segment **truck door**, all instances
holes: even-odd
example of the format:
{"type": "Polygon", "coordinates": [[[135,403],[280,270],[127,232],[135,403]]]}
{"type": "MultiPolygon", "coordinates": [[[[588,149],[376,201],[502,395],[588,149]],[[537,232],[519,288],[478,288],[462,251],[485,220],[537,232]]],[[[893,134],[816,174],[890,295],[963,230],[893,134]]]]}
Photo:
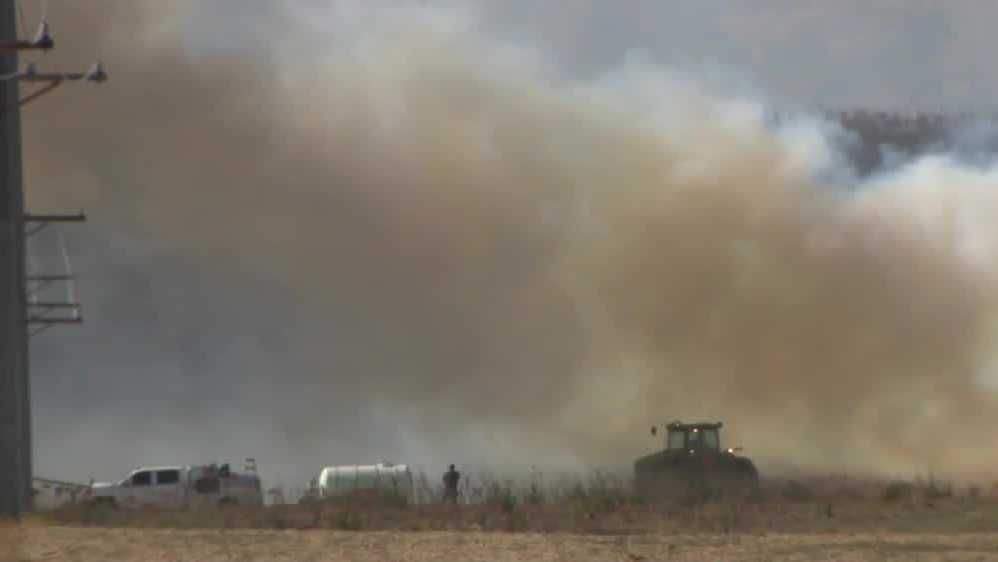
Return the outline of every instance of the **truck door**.
{"type": "Polygon", "coordinates": [[[122,499],[125,507],[132,509],[141,507],[149,503],[152,484],[152,471],[141,470],[133,473],[129,478],[128,485],[125,490],[124,496],[122,499]]]}
{"type": "Polygon", "coordinates": [[[165,509],[180,509],[183,505],[183,487],[181,481],[179,469],[167,469],[155,471],[155,482],[152,501],[157,507],[165,509]]]}

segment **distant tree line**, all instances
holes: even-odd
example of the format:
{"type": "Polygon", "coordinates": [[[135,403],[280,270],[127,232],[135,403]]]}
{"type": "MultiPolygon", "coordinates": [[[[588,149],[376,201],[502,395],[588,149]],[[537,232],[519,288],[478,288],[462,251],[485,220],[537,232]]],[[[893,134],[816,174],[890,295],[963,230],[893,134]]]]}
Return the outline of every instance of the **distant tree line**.
{"type": "MultiPolygon", "coordinates": [[[[868,175],[885,163],[887,153],[903,159],[930,152],[936,152],[955,147],[972,138],[978,143],[974,149],[988,149],[998,153],[998,116],[967,113],[921,112],[893,112],[877,110],[856,109],[852,110],[828,110],[820,112],[824,117],[839,124],[848,132],[852,133],[854,139],[843,147],[858,172],[862,175],[868,175]]],[[[773,115],[776,122],[784,119],[783,115],[773,115]]]]}

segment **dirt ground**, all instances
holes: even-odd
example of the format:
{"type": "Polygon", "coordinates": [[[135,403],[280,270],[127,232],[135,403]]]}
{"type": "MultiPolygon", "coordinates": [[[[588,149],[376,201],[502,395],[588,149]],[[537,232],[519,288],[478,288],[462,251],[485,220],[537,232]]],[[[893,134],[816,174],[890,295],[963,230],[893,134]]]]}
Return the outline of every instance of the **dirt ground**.
{"type": "Polygon", "coordinates": [[[452,561],[456,562],[555,561],[585,562],[590,561],[768,561],[772,560],[913,561],[971,561],[998,560],[998,534],[956,534],[942,535],[910,534],[792,535],[699,535],[586,536],[562,534],[522,534],[450,532],[393,532],[200,530],[79,528],[26,526],[0,529],[0,562],[53,561],[92,562],[264,561],[269,562],[351,561],[452,561]]]}

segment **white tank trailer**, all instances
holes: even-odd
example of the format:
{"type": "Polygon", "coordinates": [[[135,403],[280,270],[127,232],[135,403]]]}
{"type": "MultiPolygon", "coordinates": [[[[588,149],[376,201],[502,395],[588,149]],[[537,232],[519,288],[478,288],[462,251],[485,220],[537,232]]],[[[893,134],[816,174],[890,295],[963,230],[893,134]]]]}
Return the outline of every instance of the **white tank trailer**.
{"type": "Polygon", "coordinates": [[[404,464],[396,464],[388,462],[382,462],[374,465],[359,465],[329,466],[322,469],[319,475],[317,483],[317,490],[319,498],[335,498],[358,492],[395,492],[405,497],[410,501],[414,501],[414,479],[409,466],[404,464]]]}

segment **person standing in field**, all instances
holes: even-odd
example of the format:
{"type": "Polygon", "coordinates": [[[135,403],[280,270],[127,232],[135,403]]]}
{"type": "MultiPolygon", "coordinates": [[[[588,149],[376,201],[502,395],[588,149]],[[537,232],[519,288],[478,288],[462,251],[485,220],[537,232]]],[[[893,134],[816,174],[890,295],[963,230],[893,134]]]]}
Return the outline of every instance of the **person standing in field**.
{"type": "Polygon", "coordinates": [[[448,471],[444,473],[443,477],[444,491],[444,500],[453,503],[457,503],[458,495],[458,486],[460,479],[460,473],[455,469],[455,465],[451,464],[448,471]]]}

